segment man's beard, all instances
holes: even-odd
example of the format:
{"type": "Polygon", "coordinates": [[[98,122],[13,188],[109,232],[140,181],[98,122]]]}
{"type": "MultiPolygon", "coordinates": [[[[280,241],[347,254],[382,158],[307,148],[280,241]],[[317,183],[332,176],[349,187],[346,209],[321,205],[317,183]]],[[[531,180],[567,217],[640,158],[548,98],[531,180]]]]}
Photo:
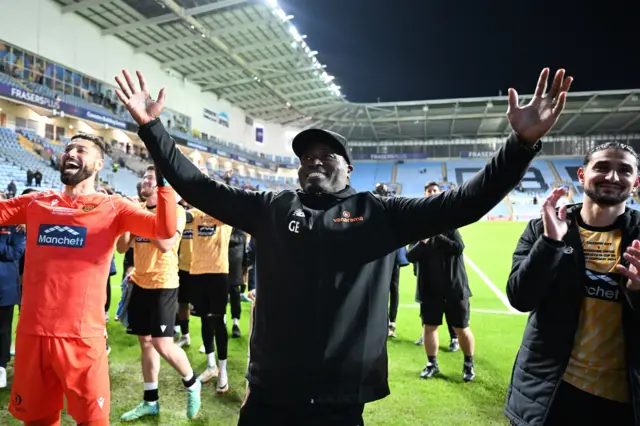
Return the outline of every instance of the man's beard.
{"type": "Polygon", "coordinates": [[[64,164],[61,173],[61,181],[64,185],[71,186],[75,186],[92,176],[93,172],[89,170],[89,168],[85,165],[74,173],[70,174],[65,173],[65,169],[64,164]]]}
{"type": "Polygon", "coordinates": [[[140,194],[141,198],[146,199],[150,198],[155,192],[156,187],[150,187],[148,188],[142,188],[140,192],[140,194]]]}
{"type": "Polygon", "coordinates": [[[618,194],[605,194],[601,193],[599,189],[597,183],[594,189],[588,188],[584,189],[585,194],[591,199],[598,205],[605,206],[614,206],[625,203],[631,193],[628,191],[622,191],[618,194]]]}

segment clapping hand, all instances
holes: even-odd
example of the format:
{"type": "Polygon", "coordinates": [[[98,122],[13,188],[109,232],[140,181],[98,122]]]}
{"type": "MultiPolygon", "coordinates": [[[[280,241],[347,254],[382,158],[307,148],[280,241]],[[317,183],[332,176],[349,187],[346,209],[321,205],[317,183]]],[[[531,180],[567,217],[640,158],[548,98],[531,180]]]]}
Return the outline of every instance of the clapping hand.
{"type": "Polygon", "coordinates": [[[568,226],[566,222],[566,214],[567,206],[562,206],[556,213],[556,206],[561,197],[567,194],[566,188],[555,188],[545,200],[542,206],[542,216],[544,228],[544,235],[549,238],[560,241],[563,239],[568,230],[568,226]]]}
{"type": "Polygon", "coordinates": [[[524,141],[532,144],[537,142],[548,133],[557,121],[565,106],[567,92],[573,81],[573,77],[565,77],[565,70],[561,69],[556,72],[550,91],[545,95],[550,70],[546,68],[541,72],[533,98],[527,105],[518,106],[518,94],[514,88],[509,89],[507,117],[513,130],[524,141]]]}
{"type": "Polygon", "coordinates": [[[640,241],[634,240],[631,245],[626,250],[623,254],[624,259],[629,263],[629,268],[621,265],[616,265],[616,271],[627,278],[628,278],[627,285],[627,289],[636,291],[640,289],[640,241]]]}
{"type": "Polygon", "coordinates": [[[139,88],[135,83],[132,77],[128,71],[123,70],[124,81],[117,75],[115,79],[121,90],[116,89],[115,92],[121,101],[126,107],[135,121],[140,125],[146,124],[159,117],[165,105],[166,93],[165,87],[160,90],[157,101],[153,99],[147,90],[146,81],[141,71],[136,71],[139,83],[139,88]]]}

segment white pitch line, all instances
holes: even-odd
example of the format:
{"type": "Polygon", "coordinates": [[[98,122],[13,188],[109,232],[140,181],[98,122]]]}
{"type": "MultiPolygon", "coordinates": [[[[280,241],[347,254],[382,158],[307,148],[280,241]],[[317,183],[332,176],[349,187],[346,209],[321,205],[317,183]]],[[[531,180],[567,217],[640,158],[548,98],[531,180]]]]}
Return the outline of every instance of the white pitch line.
{"type": "MultiPolygon", "coordinates": [[[[493,314],[516,315],[527,315],[527,313],[523,313],[516,310],[512,311],[500,310],[496,310],[478,309],[472,308],[471,310],[472,312],[489,314],[493,314]]],[[[399,307],[406,308],[410,308],[417,309],[421,306],[418,304],[400,304],[399,307]]]]}
{"type": "Polygon", "coordinates": [[[509,301],[505,294],[499,290],[495,284],[479,269],[467,255],[463,255],[465,260],[468,264],[484,282],[494,293],[498,297],[511,313],[518,313],[518,311],[511,306],[509,301]]]}

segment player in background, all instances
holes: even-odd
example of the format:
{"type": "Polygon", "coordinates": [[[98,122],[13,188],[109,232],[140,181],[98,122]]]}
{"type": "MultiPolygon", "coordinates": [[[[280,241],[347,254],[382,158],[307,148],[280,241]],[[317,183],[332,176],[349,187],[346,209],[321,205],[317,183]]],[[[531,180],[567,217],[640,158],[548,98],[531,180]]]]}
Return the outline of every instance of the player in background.
{"type": "Polygon", "coordinates": [[[61,182],[66,186],[62,192],[52,191],[36,192],[0,202],[0,225],[27,224],[27,240],[22,305],[16,333],[16,353],[13,384],[9,410],[14,417],[28,425],[58,425],[66,396],[68,412],[78,424],[96,426],[109,425],[110,397],[104,307],[106,300],[105,286],[116,240],[122,233],[135,229],[137,233],[148,238],[168,238],[176,231],[175,192],[165,184],[161,174],[156,175],[158,190],[158,206],[156,214],[143,211],[122,197],[96,193],[96,175],[104,167],[104,143],[98,136],[78,134],[72,137],[60,159],[61,182]]]}
{"type": "Polygon", "coordinates": [[[245,282],[244,275],[244,266],[246,258],[247,234],[243,231],[237,228],[233,228],[230,239],[228,251],[229,269],[229,296],[231,315],[233,324],[232,327],[232,337],[237,338],[241,337],[241,332],[239,326],[239,322],[241,315],[241,298],[242,288],[245,282]]]}
{"type": "MultiPolygon", "coordinates": [[[[463,257],[464,243],[458,230],[454,229],[423,240],[412,246],[407,253],[407,259],[417,265],[418,285],[421,302],[420,313],[423,325],[423,342],[428,361],[419,377],[426,379],[440,373],[437,361],[438,347],[438,329],[442,322],[443,314],[447,319],[447,323],[453,327],[460,341],[460,345],[464,354],[463,372],[462,376],[464,381],[472,381],[475,377],[475,370],[473,358],[474,350],[474,337],[469,326],[470,308],[469,299],[471,295],[463,257]]],[[[438,182],[428,182],[425,187],[425,197],[438,195],[441,191],[438,182]]]]}
{"type": "Polygon", "coordinates": [[[229,388],[226,365],[228,352],[228,332],[225,322],[225,317],[229,291],[229,264],[228,251],[232,228],[216,219],[203,213],[196,209],[192,209],[194,233],[192,259],[190,267],[190,295],[193,308],[192,314],[201,318],[201,328],[202,338],[207,359],[207,367],[198,379],[205,384],[214,377],[218,377],[216,391],[220,394],[227,392],[229,388]],[[216,358],[214,348],[214,338],[218,351],[219,369],[216,363],[216,358]]]}
{"type": "MultiPolygon", "coordinates": [[[[18,230],[17,226],[2,226],[0,229],[0,389],[7,387],[7,375],[6,368],[11,358],[11,344],[13,331],[12,328],[15,305],[20,305],[20,289],[19,262],[25,251],[26,240],[24,231],[18,230]]],[[[0,200],[5,198],[0,194],[0,200]]]]}
{"type": "Polygon", "coordinates": [[[179,267],[178,316],[177,318],[180,329],[181,336],[176,343],[179,347],[190,346],[189,324],[190,310],[190,297],[189,293],[190,279],[190,266],[192,258],[193,238],[193,216],[188,210],[186,213],[186,224],[180,241],[179,252],[179,267]]]}
{"type": "MultiPolygon", "coordinates": [[[[187,390],[187,418],[193,418],[199,412],[201,383],[197,379],[185,352],[173,343],[173,335],[179,283],[178,274],[178,250],[181,234],[185,227],[186,215],[183,207],[175,203],[171,208],[176,212],[177,224],[176,231],[169,239],[149,239],[127,232],[118,239],[117,252],[124,253],[132,243],[134,247],[134,268],[130,277],[132,288],[127,312],[129,323],[126,333],[137,335],[141,347],[142,369],[144,381],[143,401],[132,410],[122,415],[121,421],[133,421],[145,416],[159,414],[158,380],[160,367],[160,356],[164,359],[182,376],[184,385],[187,390]]],[[[142,195],[146,198],[144,210],[151,211],[156,210],[157,194],[155,185],[156,171],[153,166],[149,166],[142,180],[142,195]]]]}

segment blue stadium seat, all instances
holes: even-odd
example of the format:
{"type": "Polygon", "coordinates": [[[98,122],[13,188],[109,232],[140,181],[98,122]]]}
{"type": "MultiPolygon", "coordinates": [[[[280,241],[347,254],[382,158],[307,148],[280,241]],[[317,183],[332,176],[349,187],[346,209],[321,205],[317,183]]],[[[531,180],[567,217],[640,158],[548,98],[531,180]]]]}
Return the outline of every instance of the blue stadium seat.
{"type": "Polygon", "coordinates": [[[402,185],[402,196],[411,197],[423,197],[425,184],[431,181],[435,181],[439,183],[443,181],[442,162],[438,161],[423,161],[419,162],[406,162],[397,166],[396,182],[402,185]]]}
{"type": "Polygon", "coordinates": [[[583,188],[578,179],[577,175],[577,171],[583,164],[583,159],[578,157],[573,158],[569,158],[553,159],[552,161],[562,180],[566,182],[571,182],[580,195],[584,192],[583,188]]]}
{"type": "Polygon", "coordinates": [[[353,164],[354,170],[351,176],[351,186],[358,191],[373,191],[376,183],[387,183],[391,181],[394,163],[390,162],[356,162],[353,164]]]}

